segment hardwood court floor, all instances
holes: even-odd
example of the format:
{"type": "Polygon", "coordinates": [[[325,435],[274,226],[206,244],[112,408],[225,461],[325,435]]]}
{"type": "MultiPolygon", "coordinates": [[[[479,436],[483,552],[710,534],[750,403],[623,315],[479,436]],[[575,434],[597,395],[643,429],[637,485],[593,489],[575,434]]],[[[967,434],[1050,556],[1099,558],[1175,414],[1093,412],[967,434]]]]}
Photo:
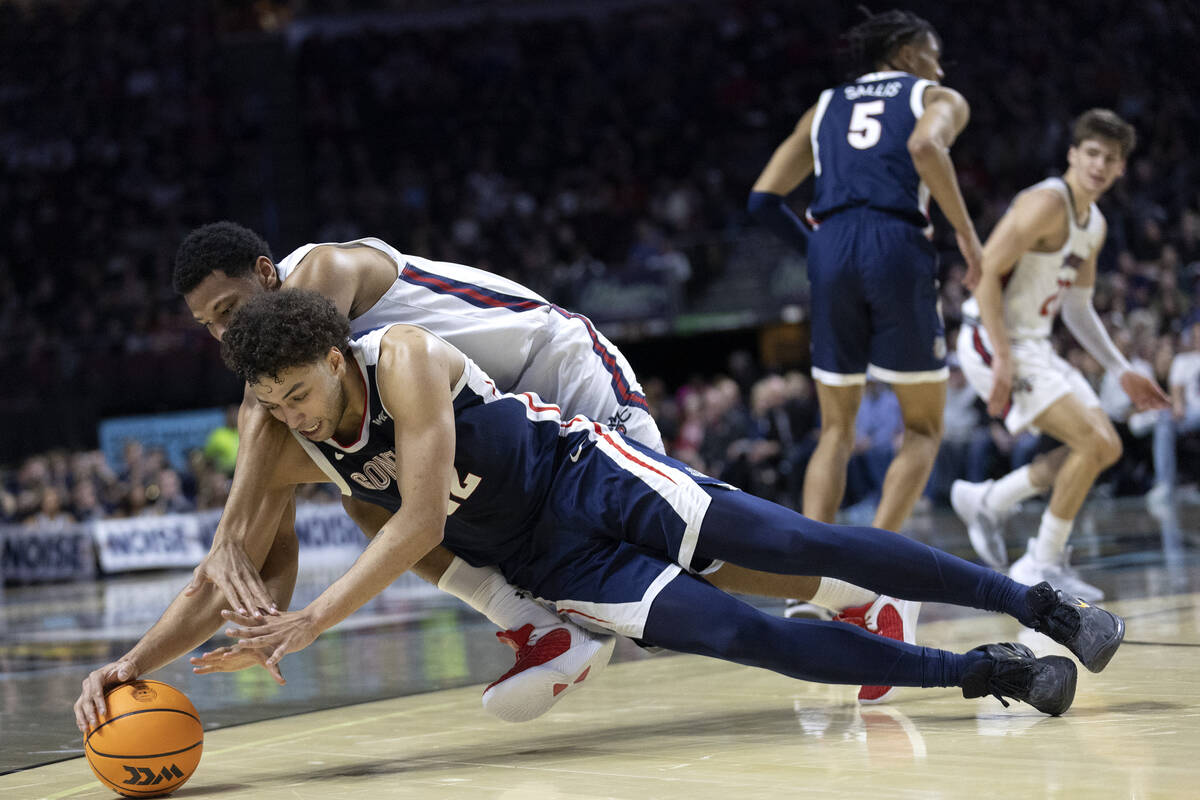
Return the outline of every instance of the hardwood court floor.
{"type": "MultiPolygon", "coordinates": [[[[1081,671],[1075,706],[1062,718],[1048,718],[1021,704],[1005,709],[995,699],[964,701],[956,689],[905,690],[888,705],[862,707],[854,701],[855,688],[802,683],[763,671],[692,656],[665,656],[614,665],[543,718],[520,726],[502,724],[480,711],[478,686],[426,693],[209,731],[200,768],[177,798],[428,798],[551,800],[558,798],[625,798],[643,800],[816,797],[915,798],[1179,798],[1200,796],[1200,594],[1188,593],[1114,602],[1109,606],[1129,619],[1126,643],[1104,674],[1081,671]]],[[[82,758],[0,776],[0,798],[112,798],[92,777],[82,758]]],[[[921,625],[922,643],[959,649],[1019,637],[1019,625],[1001,616],[972,614],[921,625]]],[[[1022,638],[1039,653],[1062,651],[1038,634],[1022,638]]]]}

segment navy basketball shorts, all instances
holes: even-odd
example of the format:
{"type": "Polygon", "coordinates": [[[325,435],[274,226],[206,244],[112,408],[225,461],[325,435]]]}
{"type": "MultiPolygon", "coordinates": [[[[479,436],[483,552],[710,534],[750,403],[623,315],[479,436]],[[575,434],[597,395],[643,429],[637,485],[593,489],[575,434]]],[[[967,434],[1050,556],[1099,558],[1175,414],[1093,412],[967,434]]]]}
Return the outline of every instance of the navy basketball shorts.
{"type": "Polygon", "coordinates": [[[936,250],[920,228],[897,217],[871,208],[845,210],[823,221],[811,237],[808,253],[808,273],[811,285],[812,315],[811,347],[814,379],[832,386],[862,385],[869,376],[888,383],[921,383],[947,380],[945,332],[939,306],[936,250]]]}
{"type": "Polygon", "coordinates": [[[589,420],[578,419],[571,422],[568,434],[560,443],[556,475],[539,520],[522,549],[497,564],[510,582],[555,605],[558,611],[584,626],[640,638],[654,599],[665,586],[683,571],[702,573],[720,564],[694,555],[700,530],[711,501],[710,491],[738,491],[589,420]]]}

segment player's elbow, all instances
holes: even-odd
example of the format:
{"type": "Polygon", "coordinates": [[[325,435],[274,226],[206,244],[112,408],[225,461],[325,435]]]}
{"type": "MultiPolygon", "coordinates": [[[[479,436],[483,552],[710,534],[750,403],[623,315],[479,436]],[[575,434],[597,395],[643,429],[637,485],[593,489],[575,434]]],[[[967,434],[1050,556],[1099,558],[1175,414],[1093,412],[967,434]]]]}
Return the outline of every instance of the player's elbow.
{"type": "Polygon", "coordinates": [[[907,142],[907,150],[919,172],[923,166],[935,163],[946,149],[942,143],[927,135],[912,135],[907,142]]]}

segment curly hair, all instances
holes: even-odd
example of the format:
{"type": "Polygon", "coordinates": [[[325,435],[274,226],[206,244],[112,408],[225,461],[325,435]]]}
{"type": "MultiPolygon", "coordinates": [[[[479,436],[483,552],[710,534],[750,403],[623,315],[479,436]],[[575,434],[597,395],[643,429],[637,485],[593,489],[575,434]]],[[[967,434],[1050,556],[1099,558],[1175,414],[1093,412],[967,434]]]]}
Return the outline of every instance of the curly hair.
{"type": "Polygon", "coordinates": [[[867,15],[866,19],[843,34],[841,56],[847,67],[847,77],[852,79],[888,65],[902,47],[928,35],[938,38],[936,31],[929,22],[909,11],[895,9],[874,15],[862,5],[858,10],[867,15]]]}
{"type": "Polygon", "coordinates": [[[214,271],[220,271],[231,277],[241,277],[251,274],[258,256],[266,256],[274,260],[269,246],[263,238],[248,228],[230,221],[222,221],[205,225],[192,231],[177,249],[173,274],[174,289],[178,294],[185,295],[191,292],[214,271]]]}
{"type": "Polygon", "coordinates": [[[324,295],[308,290],[295,289],[257,294],[245,302],[235,314],[221,342],[221,354],[227,366],[246,382],[253,384],[264,378],[276,379],[282,371],[316,362],[334,347],[349,352],[349,322],[324,295]]]}
{"type": "Polygon", "coordinates": [[[1099,108],[1093,108],[1080,115],[1073,123],[1072,138],[1072,146],[1077,147],[1088,139],[1104,138],[1115,142],[1120,149],[1122,158],[1127,158],[1136,145],[1136,131],[1133,126],[1111,110],[1099,108]]]}

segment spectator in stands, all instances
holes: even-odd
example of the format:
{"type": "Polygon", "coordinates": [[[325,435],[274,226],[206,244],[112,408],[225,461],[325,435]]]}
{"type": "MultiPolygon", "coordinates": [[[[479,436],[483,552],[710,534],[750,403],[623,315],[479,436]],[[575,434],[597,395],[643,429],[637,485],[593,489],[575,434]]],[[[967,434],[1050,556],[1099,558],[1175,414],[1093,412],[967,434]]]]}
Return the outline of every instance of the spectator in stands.
{"type": "Polygon", "coordinates": [[[237,427],[239,406],[230,405],[225,408],[225,422],[210,433],[203,448],[203,453],[222,473],[232,476],[236,460],[239,441],[237,427]]]}
{"type": "MultiPolygon", "coordinates": [[[[1152,411],[1137,412],[1113,373],[1106,371],[1101,379],[1098,395],[1102,408],[1112,421],[1122,441],[1123,458],[1097,481],[1112,486],[1114,494],[1145,494],[1152,476],[1150,466],[1150,433],[1160,412],[1152,411]]],[[[1115,346],[1129,361],[1132,369],[1154,381],[1154,370],[1152,365],[1136,347],[1136,332],[1128,328],[1109,328],[1115,346]]]]}
{"type": "Polygon", "coordinates": [[[184,495],[182,488],[182,481],[178,473],[170,467],[163,467],[157,471],[154,481],[148,485],[145,491],[147,506],[144,513],[157,515],[166,514],[185,513],[195,510],[195,503],[184,495]]]}
{"type": "Polygon", "coordinates": [[[1184,349],[1175,355],[1171,363],[1168,382],[1172,408],[1161,411],[1155,423],[1153,449],[1155,485],[1146,499],[1151,506],[1160,506],[1175,499],[1177,477],[1177,447],[1181,436],[1193,437],[1200,429],[1200,312],[1195,312],[1188,320],[1181,338],[1184,349]]]}
{"type": "Polygon", "coordinates": [[[40,493],[39,510],[25,521],[25,526],[46,529],[53,529],[60,528],[76,523],[75,517],[63,505],[60,492],[55,486],[45,486],[40,493]]]}

